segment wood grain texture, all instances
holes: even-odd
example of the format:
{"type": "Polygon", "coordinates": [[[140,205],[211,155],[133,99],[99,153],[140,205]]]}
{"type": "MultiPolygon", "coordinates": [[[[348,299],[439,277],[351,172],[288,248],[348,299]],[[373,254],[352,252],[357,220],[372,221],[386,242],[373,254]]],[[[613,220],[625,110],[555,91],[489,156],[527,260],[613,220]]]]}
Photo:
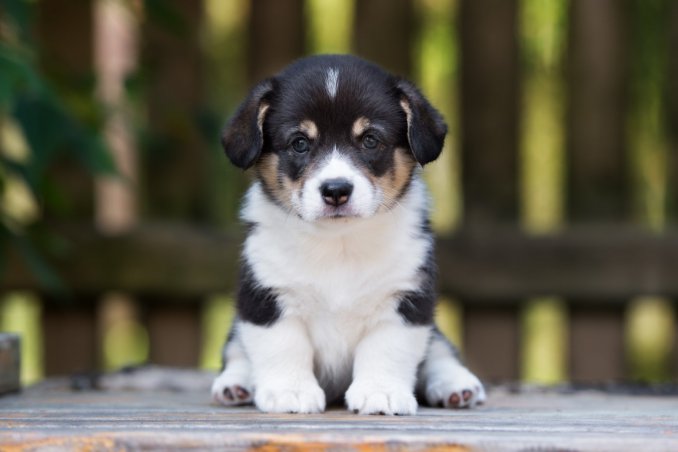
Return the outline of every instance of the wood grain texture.
{"type": "MultiPolygon", "coordinates": [[[[671,231],[660,236],[646,231],[616,227],[579,227],[551,236],[533,237],[512,229],[495,229],[469,233],[462,231],[452,237],[438,240],[437,259],[440,269],[440,289],[443,294],[473,299],[474,303],[511,304],[524,297],[558,295],[571,298],[571,304],[586,303],[588,299],[597,299],[604,303],[617,304],[632,296],[647,295],[678,296],[678,278],[674,277],[678,264],[678,233],[671,231]]],[[[188,226],[144,224],[118,236],[106,236],[89,227],[62,228],[62,233],[68,245],[66,252],[50,263],[74,294],[101,293],[110,290],[119,290],[145,294],[184,296],[231,291],[236,281],[238,258],[243,236],[188,226]]],[[[0,283],[1,290],[36,289],[38,284],[22,262],[15,256],[10,256],[7,269],[0,283]]]]}
{"type": "Polygon", "coordinates": [[[27,390],[24,395],[0,398],[0,449],[25,451],[78,449],[101,450],[177,449],[294,451],[319,450],[393,451],[414,450],[676,450],[678,446],[678,396],[657,397],[614,395],[597,392],[578,392],[566,394],[532,392],[518,395],[501,390],[491,391],[488,403],[479,409],[469,410],[421,409],[416,417],[356,416],[342,409],[334,409],[318,415],[262,414],[251,407],[231,408],[210,405],[207,391],[179,393],[137,392],[86,392],[74,393],[58,388],[27,390]]]}

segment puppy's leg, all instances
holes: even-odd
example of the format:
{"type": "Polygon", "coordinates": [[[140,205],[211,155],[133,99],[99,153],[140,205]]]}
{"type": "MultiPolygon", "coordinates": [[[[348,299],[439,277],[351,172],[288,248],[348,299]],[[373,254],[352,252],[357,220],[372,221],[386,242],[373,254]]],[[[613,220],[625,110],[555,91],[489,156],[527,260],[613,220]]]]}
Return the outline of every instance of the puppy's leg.
{"type": "Polygon", "coordinates": [[[236,320],[222,352],[222,356],[224,365],[222,371],[213,382],[211,391],[213,400],[222,404],[229,406],[247,404],[252,402],[253,387],[251,376],[251,366],[241,342],[238,331],[238,321],[236,320]]]}
{"type": "Polygon", "coordinates": [[[346,393],[346,402],[349,410],[363,414],[377,414],[400,415],[415,414],[417,407],[414,391],[417,367],[424,355],[430,330],[430,326],[411,326],[393,322],[380,325],[370,332],[359,344],[356,350],[353,373],[353,381],[346,393]]]}
{"type": "Polygon", "coordinates": [[[318,384],[313,372],[313,349],[303,324],[300,320],[285,316],[269,326],[260,326],[243,321],[240,328],[244,345],[252,365],[252,374],[255,387],[254,403],[259,409],[266,412],[312,413],[321,412],[325,409],[325,394],[318,384]]]}
{"type": "Polygon", "coordinates": [[[483,403],[486,398],[484,387],[478,378],[461,363],[456,348],[436,327],[433,332],[427,349],[425,358],[419,370],[418,383],[418,391],[425,399],[430,406],[443,406],[447,408],[462,408],[471,407],[483,403]]]}

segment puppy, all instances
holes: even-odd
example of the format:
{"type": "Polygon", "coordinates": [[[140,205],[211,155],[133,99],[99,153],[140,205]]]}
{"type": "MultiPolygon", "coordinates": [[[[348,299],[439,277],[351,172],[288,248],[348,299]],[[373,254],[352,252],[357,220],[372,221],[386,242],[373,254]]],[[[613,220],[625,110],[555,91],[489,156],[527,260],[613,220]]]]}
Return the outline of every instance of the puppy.
{"type": "Polygon", "coordinates": [[[481,382],[460,363],[456,350],[434,326],[435,284],[434,240],[429,223],[429,203],[420,168],[439,157],[447,129],[441,116],[411,83],[389,74],[373,64],[352,56],[328,55],[300,59],[274,77],[256,85],[223,132],[222,143],[230,162],[243,169],[254,168],[255,181],[246,195],[241,215],[249,228],[243,251],[235,322],[223,350],[224,368],[211,387],[214,400],[229,406],[253,402],[263,412],[321,413],[328,403],[344,400],[349,410],[363,414],[413,415],[418,407],[415,392],[431,406],[472,407],[486,399],[481,382]]]}

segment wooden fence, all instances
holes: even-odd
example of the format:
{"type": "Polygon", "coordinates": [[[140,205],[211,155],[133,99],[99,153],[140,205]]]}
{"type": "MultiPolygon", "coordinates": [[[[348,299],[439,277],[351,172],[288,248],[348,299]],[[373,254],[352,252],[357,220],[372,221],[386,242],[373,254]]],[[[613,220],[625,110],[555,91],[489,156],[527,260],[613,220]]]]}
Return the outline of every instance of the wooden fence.
{"type": "MultiPolygon", "coordinates": [[[[639,189],[630,174],[635,162],[629,148],[629,103],[632,36],[626,3],[613,0],[573,0],[567,3],[568,26],[563,85],[566,92],[564,214],[562,225],[545,234],[532,234],[523,228],[521,188],[524,69],[518,31],[520,2],[513,0],[460,0],[456,12],[458,47],[458,85],[459,134],[448,139],[458,144],[463,212],[459,228],[439,238],[440,291],[462,306],[465,354],[483,378],[518,380],[523,349],[521,313],[530,297],[556,296],[567,305],[568,378],[579,382],[629,378],[625,349],[625,313],[632,298],[650,295],[678,299],[678,233],[674,230],[678,189],[678,138],[669,136],[663,171],[667,200],[662,231],[644,226],[635,215],[639,189]]],[[[0,284],[3,291],[30,290],[42,296],[46,374],[56,374],[97,367],[101,356],[96,313],[103,293],[128,293],[141,308],[140,316],[150,335],[150,361],[170,365],[197,365],[200,346],[200,308],[208,295],[232,292],[242,232],[218,221],[224,216],[234,221],[234,195],[244,187],[243,177],[215,160],[194,119],[206,103],[204,89],[213,73],[202,56],[200,26],[205,17],[204,3],[187,0],[172,1],[183,19],[180,34],[148,21],[140,27],[141,64],[145,67],[146,105],[149,135],[129,174],[137,184],[126,195],[134,214],[111,232],[96,216],[107,216],[90,178],[63,170],[62,177],[74,207],[66,219],[47,213],[48,220],[69,245],[68,251],[50,261],[72,293],[71,300],[57,300],[38,286],[34,277],[14,255],[0,284]]],[[[227,51],[247,56],[229,83],[245,85],[271,73],[306,51],[303,0],[258,0],[250,2],[242,48],[227,51]]],[[[413,75],[414,54],[408,50],[420,30],[413,0],[359,0],[354,7],[353,51],[400,73],[413,75]]],[[[68,58],[69,77],[92,72],[92,3],[52,0],[39,4],[45,70],[57,73],[68,58]],[[62,23],[49,19],[57,9],[61,18],[68,12],[68,34],[62,23]]],[[[678,7],[672,6],[671,29],[666,80],[678,80],[678,7]]],[[[666,130],[678,131],[678,84],[666,82],[666,130]]],[[[678,377],[677,335],[666,366],[678,377]]]]}

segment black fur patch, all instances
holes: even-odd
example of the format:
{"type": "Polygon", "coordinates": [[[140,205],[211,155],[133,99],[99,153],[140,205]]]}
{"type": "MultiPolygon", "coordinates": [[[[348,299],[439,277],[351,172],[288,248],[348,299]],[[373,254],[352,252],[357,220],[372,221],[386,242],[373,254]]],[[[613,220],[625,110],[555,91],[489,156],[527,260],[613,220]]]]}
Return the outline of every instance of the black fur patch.
{"type": "Polygon", "coordinates": [[[280,317],[281,313],[276,294],[273,289],[261,286],[248,264],[244,262],[241,269],[240,282],[237,299],[237,309],[238,315],[241,320],[261,326],[268,326],[272,324],[280,317]]]}
{"type": "Polygon", "coordinates": [[[411,150],[416,159],[422,166],[438,158],[443,148],[444,140],[447,131],[447,127],[441,115],[426,99],[414,85],[402,79],[397,86],[409,110],[408,139],[411,150]]]}
{"type": "Polygon", "coordinates": [[[222,133],[221,142],[227,156],[235,166],[244,169],[251,167],[257,160],[262,152],[263,142],[263,135],[260,126],[260,120],[259,116],[268,96],[272,93],[275,84],[271,79],[263,81],[253,88],[248,97],[239,108],[222,133]]]}
{"type": "Polygon", "coordinates": [[[416,291],[410,291],[401,293],[398,309],[399,314],[404,318],[407,323],[414,325],[427,325],[433,323],[434,312],[436,301],[436,290],[435,285],[437,272],[434,258],[432,250],[431,250],[425,264],[419,270],[419,274],[421,278],[420,288],[416,291]]]}

